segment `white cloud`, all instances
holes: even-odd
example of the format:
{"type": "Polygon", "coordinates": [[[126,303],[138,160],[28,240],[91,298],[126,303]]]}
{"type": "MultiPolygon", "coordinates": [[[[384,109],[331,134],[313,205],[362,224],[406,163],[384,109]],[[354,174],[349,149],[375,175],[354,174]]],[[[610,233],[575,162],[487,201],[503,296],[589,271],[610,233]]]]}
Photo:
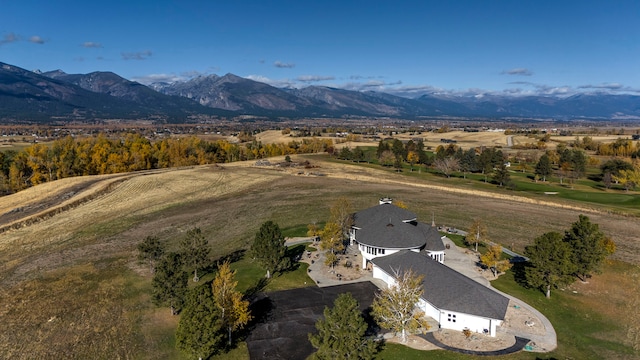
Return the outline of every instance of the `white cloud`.
{"type": "Polygon", "coordinates": [[[149,50],[144,50],[146,51],[136,52],[122,52],[121,55],[123,60],[145,60],[152,56],[152,52],[149,50]]]}
{"type": "Polygon", "coordinates": [[[618,83],[602,83],[604,84],[594,85],[590,85],[592,84],[578,86],[579,89],[594,89],[615,90],[622,90],[625,88],[622,84],[618,83]]]}
{"type": "Polygon", "coordinates": [[[299,88],[300,84],[295,81],[288,79],[273,79],[260,75],[249,75],[243,77],[251,80],[261,82],[275,87],[284,88],[299,88]]]}
{"type": "Polygon", "coordinates": [[[44,44],[45,42],[45,40],[39,36],[35,35],[33,36],[32,36],[28,39],[30,43],[31,42],[37,44],[44,44]]]}
{"type": "Polygon", "coordinates": [[[1,41],[0,42],[0,46],[6,44],[16,42],[20,40],[21,38],[20,36],[12,32],[11,33],[5,34],[1,41]]]}
{"type": "Polygon", "coordinates": [[[132,77],[131,80],[147,85],[156,82],[162,82],[171,83],[179,81],[183,81],[187,79],[183,76],[172,74],[148,74],[150,75],[138,76],[132,77]]]}
{"type": "Polygon", "coordinates": [[[530,76],[533,75],[533,72],[526,68],[513,68],[513,69],[502,71],[501,74],[512,75],[526,76],[530,76]]]}
{"type": "Polygon", "coordinates": [[[294,68],[295,66],[295,64],[293,63],[286,63],[279,61],[275,61],[274,64],[275,67],[280,68],[294,68]]]}
{"type": "Polygon", "coordinates": [[[304,75],[297,77],[296,80],[302,82],[317,82],[322,81],[335,80],[335,77],[333,76],[310,75],[309,75],[304,75]]]}
{"type": "Polygon", "coordinates": [[[90,42],[84,42],[81,46],[85,47],[86,48],[101,48],[103,47],[101,43],[96,42],[92,42],[88,41],[90,42]]]}

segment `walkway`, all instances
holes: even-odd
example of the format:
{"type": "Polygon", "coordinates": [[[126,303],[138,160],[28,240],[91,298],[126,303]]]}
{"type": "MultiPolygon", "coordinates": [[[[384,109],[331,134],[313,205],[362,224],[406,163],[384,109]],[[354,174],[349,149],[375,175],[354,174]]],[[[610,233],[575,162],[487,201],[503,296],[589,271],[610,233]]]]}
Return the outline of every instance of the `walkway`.
{"type": "Polygon", "coordinates": [[[439,347],[443,349],[456,352],[470,355],[489,356],[505,355],[515,353],[521,351],[530,340],[516,336],[516,340],[515,344],[508,348],[492,351],[478,351],[456,348],[442,343],[435,338],[432,332],[416,335],[439,347]]]}

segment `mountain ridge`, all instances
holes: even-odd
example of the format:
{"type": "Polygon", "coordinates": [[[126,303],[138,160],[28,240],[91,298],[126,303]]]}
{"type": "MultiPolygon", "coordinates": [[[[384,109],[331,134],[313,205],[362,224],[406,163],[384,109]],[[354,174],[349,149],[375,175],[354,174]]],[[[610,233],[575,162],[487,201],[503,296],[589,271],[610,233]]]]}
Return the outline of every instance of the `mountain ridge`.
{"type": "Polygon", "coordinates": [[[194,121],[202,116],[215,117],[232,117],[247,115],[270,118],[303,118],[307,117],[348,118],[352,117],[391,118],[416,120],[434,118],[543,119],[567,120],[576,119],[610,120],[621,119],[640,120],[640,96],[593,93],[578,94],[566,97],[550,96],[503,96],[490,94],[468,97],[434,94],[426,94],[413,99],[376,91],[357,91],[314,85],[302,88],[280,88],[232,74],[199,76],[186,81],[145,85],[125,79],[112,72],[97,71],[86,74],[68,74],[61,70],[43,72],[27,70],[0,62],[0,119],[7,121],[32,121],[114,119],[148,119],[161,122],[177,122],[194,121]]]}

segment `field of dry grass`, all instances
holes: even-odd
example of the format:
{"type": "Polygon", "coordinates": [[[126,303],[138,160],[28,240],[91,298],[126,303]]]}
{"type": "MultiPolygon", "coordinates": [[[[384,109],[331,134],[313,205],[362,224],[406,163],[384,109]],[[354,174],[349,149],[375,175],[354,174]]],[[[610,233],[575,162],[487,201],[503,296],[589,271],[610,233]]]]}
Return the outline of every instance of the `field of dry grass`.
{"type": "Polygon", "coordinates": [[[0,205],[0,227],[6,226],[0,237],[0,315],[6,327],[0,334],[0,358],[45,358],[54,351],[68,358],[174,358],[178,355],[171,344],[175,318],[167,317],[168,310],[154,308],[149,301],[150,277],[147,268],[137,264],[135,246],[147,235],[157,235],[170,249],[175,248],[187,229],[198,226],[209,240],[213,259],[248,246],[260,225],[267,220],[274,220],[284,229],[327,219],[330,202],[342,196],[352,199],[355,210],[375,205],[379,197],[388,196],[404,201],[424,222],[429,222],[433,213],[438,224],[466,228],[474,218],[481,218],[488,226],[493,240],[520,250],[537,236],[548,231],[563,231],[584,212],[619,244],[615,258],[640,265],[640,223],[637,219],[611,214],[566,203],[560,204],[461,189],[448,188],[374,169],[319,161],[315,156],[295,157],[292,160],[307,159],[319,167],[303,171],[254,166],[253,162],[186,168],[134,174],[68,179],[38,186],[4,198],[0,205]],[[6,227],[9,222],[20,226],[6,227]]]}

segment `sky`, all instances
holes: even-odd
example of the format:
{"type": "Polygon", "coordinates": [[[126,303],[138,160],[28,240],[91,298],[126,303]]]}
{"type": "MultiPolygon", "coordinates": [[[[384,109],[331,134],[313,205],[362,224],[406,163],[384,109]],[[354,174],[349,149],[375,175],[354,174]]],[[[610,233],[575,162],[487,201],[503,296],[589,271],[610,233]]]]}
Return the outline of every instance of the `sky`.
{"type": "Polygon", "coordinates": [[[158,81],[173,82],[204,75],[229,73],[281,87],[327,86],[361,91],[374,90],[410,97],[431,93],[454,95],[501,94],[520,95],[570,95],[582,92],[598,92],[640,94],[640,1],[507,0],[443,1],[271,0],[181,0],[110,0],[32,0],[4,1],[0,5],[0,61],[29,70],[49,71],[59,69],[67,73],[87,73],[95,71],[110,71],[130,80],[147,84],[158,81]]]}

